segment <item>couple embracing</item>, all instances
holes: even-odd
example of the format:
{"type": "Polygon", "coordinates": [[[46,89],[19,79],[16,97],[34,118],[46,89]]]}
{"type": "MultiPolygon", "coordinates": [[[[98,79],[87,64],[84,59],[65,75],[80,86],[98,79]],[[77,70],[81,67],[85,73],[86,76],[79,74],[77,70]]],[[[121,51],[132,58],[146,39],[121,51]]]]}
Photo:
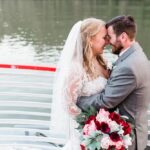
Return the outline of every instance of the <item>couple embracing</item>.
{"type": "Polygon", "coordinates": [[[150,65],[148,60],[141,47],[135,38],[136,34],[136,25],[133,16],[118,16],[106,23],[100,19],[90,18],[77,22],[72,28],[69,34],[62,52],[58,69],[58,76],[57,97],[61,98],[62,103],[65,107],[70,117],[69,121],[64,123],[69,125],[69,140],[62,150],[81,150],[80,145],[79,134],[76,130],[76,122],[73,118],[90,106],[95,107],[98,111],[101,107],[110,110],[117,108],[120,114],[128,117],[132,122],[134,129],[134,136],[131,147],[130,145],[129,150],[143,150],[146,148],[148,131],[147,124],[148,120],[147,117],[147,113],[150,95],[150,65]],[[111,45],[113,54],[117,54],[118,58],[110,72],[107,61],[103,57],[103,51],[106,45],[111,45]]]}

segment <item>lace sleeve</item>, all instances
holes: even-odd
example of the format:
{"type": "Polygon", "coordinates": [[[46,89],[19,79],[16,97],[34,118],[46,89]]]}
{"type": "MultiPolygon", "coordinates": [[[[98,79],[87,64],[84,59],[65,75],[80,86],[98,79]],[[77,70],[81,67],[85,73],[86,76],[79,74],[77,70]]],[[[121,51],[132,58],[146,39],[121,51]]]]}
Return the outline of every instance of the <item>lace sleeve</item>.
{"type": "Polygon", "coordinates": [[[75,71],[73,71],[69,74],[67,79],[66,80],[66,84],[64,89],[66,105],[67,105],[67,110],[68,110],[70,114],[75,115],[77,115],[82,111],[77,107],[76,102],[78,97],[80,96],[82,87],[83,87],[83,79],[82,74],[81,76],[77,70],[75,71]]]}

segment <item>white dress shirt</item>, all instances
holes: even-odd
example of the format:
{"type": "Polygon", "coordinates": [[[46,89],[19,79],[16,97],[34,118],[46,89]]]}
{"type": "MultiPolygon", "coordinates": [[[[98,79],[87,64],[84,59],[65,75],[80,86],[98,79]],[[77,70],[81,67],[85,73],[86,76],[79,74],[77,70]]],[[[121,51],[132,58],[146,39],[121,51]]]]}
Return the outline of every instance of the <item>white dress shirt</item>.
{"type": "Polygon", "coordinates": [[[125,53],[130,47],[127,48],[119,53],[119,57],[125,53]]]}
{"type": "MultiPolygon", "coordinates": [[[[119,57],[125,53],[131,46],[130,46],[124,50],[120,52],[119,57]]],[[[135,42],[134,40],[133,43],[131,45],[135,42]]]]}

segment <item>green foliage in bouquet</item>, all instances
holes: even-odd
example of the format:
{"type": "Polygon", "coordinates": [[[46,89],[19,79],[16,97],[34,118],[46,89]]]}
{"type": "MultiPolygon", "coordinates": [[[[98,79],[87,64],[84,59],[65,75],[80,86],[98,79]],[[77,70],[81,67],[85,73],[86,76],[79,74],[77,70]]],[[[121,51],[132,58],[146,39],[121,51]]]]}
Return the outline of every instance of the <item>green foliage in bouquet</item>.
{"type": "Polygon", "coordinates": [[[102,142],[100,142],[103,136],[102,135],[100,131],[95,131],[97,132],[93,132],[90,137],[87,137],[83,139],[81,139],[82,143],[83,144],[87,146],[85,147],[89,150],[99,150],[101,143],[102,142]]]}
{"type": "Polygon", "coordinates": [[[97,112],[97,111],[94,107],[90,106],[92,107],[89,107],[80,113],[75,119],[78,124],[78,128],[76,129],[81,130],[82,130],[84,125],[85,125],[85,123],[90,116],[96,116],[97,112]]]}

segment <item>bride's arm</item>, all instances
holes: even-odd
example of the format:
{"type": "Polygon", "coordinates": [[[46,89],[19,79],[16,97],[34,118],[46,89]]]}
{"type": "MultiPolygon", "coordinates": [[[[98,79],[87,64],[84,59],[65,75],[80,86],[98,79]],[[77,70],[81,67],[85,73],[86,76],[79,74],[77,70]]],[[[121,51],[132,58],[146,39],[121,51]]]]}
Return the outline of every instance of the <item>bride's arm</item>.
{"type": "Polygon", "coordinates": [[[78,113],[79,115],[81,111],[79,107],[76,105],[77,99],[80,95],[83,84],[82,76],[78,74],[80,73],[74,71],[72,72],[71,72],[66,80],[65,94],[66,92],[65,96],[67,107],[67,109],[69,113],[70,114],[74,116],[78,115],[78,113]]]}

